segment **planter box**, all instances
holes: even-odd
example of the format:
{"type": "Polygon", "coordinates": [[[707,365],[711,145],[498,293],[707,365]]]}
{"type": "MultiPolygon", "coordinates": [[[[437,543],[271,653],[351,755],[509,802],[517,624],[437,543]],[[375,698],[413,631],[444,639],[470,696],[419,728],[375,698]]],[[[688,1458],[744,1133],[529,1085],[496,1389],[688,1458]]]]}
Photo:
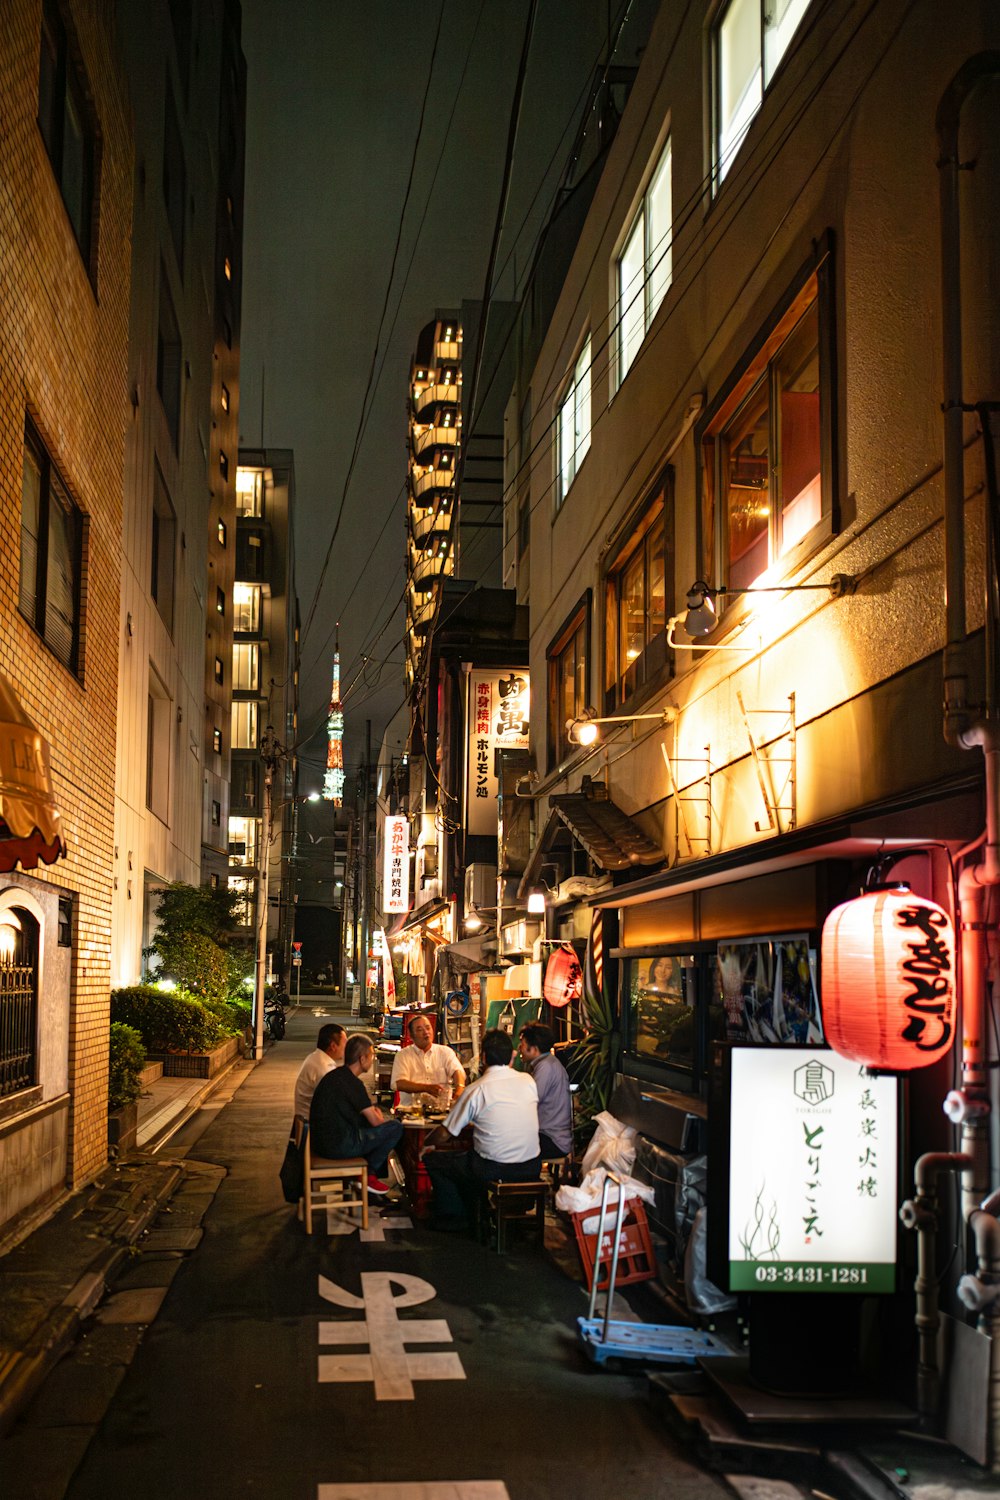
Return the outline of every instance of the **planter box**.
{"type": "Polygon", "coordinates": [[[187,1078],[211,1078],[238,1055],[240,1047],[240,1038],[233,1036],[208,1052],[172,1053],[157,1055],[151,1059],[162,1064],[163,1076],[187,1078]]]}
{"type": "Polygon", "coordinates": [[[108,1114],[108,1135],[109,1155],[120,1156],[135,1148],[137,1137],[138,1113],[138,1102],[134,1101],[118,1110],[108,1114]]]}
{"type": "Polygon", "coordinates": [[[147,1090],[150,1086],[161,1078],[163,1074],[163,1064],[158,1061],[153,1063],[148,1062],[139,1075],[140,1083],[143,1091],[147,1090]]]}

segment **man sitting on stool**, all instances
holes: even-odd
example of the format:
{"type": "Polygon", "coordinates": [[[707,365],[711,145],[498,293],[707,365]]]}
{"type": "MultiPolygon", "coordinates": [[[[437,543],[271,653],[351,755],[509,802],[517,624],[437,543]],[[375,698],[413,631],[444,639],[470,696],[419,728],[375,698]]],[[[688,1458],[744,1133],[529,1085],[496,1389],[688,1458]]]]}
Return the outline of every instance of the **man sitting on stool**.
{"type": "Polygon", "coordinates": [[[542,1159],[550,1160],[565,1157],[572,1147],[573,1108],[569,1077],[563,1065],[552,1051],[554,1033],[548,1025],[541,1023],[528,1023],[521,1028],[518,1046],[519,1056],[530,1072],[538,1091],[538,1118],[542,1159]]]}
{"type": "Polygon", "coordinates": [[[395,1120],[386,1121],[380,1109],[372,1103],[360,1076],[372,1067],[374,1051],[370,1038],[361,1033],[350,1036],[344,1054],[344,1065],[327,1073],[316,1086],[310,1111],[311,1155],[336,1160],[360,1156],[368,1161],[368,1193],[379,1196],[387,1194],[391,1188],[380,1178],[386,1169],[390,1152],[403,1136],[403,1125],[395,1120]]]}
{"type": "Polygon", "coordinates": [[[508,1033],[492,1029],[483,1036],[484,1074],[465,1090],[442,1125],[429,1135],[423,1152],[434,1192],[432,1228],[456,1232],[475,1222],[475,1213],[488,1181],[538,1181],[541,1165],[538,1126],[538,1093],[530,1074],[512,1071],[513,1044],[508,1033]],[[432,1149],[459,1135],[469,1123],[474,1127],[472,1151],[446,1152],[432,1149]]]}

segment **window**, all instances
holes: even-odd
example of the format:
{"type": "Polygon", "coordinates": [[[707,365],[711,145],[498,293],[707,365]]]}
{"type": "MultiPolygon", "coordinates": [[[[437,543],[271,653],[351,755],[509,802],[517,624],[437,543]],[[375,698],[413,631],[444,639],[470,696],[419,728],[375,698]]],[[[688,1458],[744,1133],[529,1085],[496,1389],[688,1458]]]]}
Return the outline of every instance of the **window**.
{"type": "Polygon", "coordinates": [[[702,558],[706,572],[718,575],[731,591],[748,588],[773,566],[786,572],[833,533],[832,320],[828,306],[832,273],[828,256],[771,324],[770,331],[707,415],[703,441],[706,534],[718,537],[716,555],[702,558]]]}
{"type": "Polygon", "coordinates": [[[58,911],[57,945],[61,947],[72,947],[73,941],[73,898],[69,896],[62,896],[59,898],[58,911]]]}
{"type": "Polygon", "coordinates": [[[557,505],[562,503],[590,446],[591,434],[591,343],[589,335],[577,362],[569,385],[559,405],[557,434],[558,450],[557,505]]]}
{"type": "Polygon", "coordinates": [[[225,609],[226,597],[223,589],[217,587],[216,611],[220,616],[225,616],[225,609]]]}
{"type": "Polygon", "coordinates": [[[235,750],[258,750],[258,705],[256,701],[234,701],[231,711],[231,747],[235,750]]]}
{"type": "Polygon", "coordinates": [[[717,185],[725,177],[768,88],[809,4],[809,0],[729,0],[715,28],[714,64],[715,72],[715,168],[717,185]]]}
{"type": "Polygon", "coordinates": [[[220,802],[213,800],[211,806],[211,823],[213,827],[218,827],[221,823],[221,806],[220,802]]]}
{"type": "Polygon", "coordinates": [[[672,148],[668,139],[624,244],[616,269],[617,325],[616,361],[616,382],[619,387],[627,375],[672,280],[672,148]]]}
{"type": "Polygon", "coordinates": [[[44,0],[41,28],[38,99],[38,121],[52,167],[78,244],[88,268],[92,263],[92,231],[94,186],[96,178],[96,137],[87,106],[88,92],[70,48],[66,30],[56,0],[44,0]]]}
{"type": "Polygon", "coordinates": [[[588,704],[590,642],[590,610],[591,596],[589,590],[547,650],[548,708],[548,753],[550,770],[566,758],[574,748],[567,737],[566,723],[582,716],[588,704]]]}
{"type": "Polygon", "coordinates": [[[81,675],[81,585],[84,519],[70,497],[30,422],[26,424],[23,460],[19,608],[63,665],[77,675],[81,675]]]}
{"type": "Polygon", "coordinates": [[[258,518],[263,517],[263,470],[238,467],[236,478],[236,512],[238,516],[258,518]]]}
{"type": "Polygon", "coordinates": [[[180,128],[172,92],[169,86],[166,90],[163,172],[163,190],[167,219],[179,269],[183,277],[185,205],[187,195],[185,166],[180,128]]]}
{"type": "Polygon", "coordinates": [[[666,624],[668,612],[668,584],[672,595],[673,575],[672,546],[672,504],[669,480],[665,480],[622,546],[617,549],[605,579],[605,662],[604,713],[614,713],[642,687],[664,673],[667,667],[666,624]]]}
{"type": "Polygon", "coordinates": [[[37,921],[23,906],[9,911],[18,924],[16,930],[11,923],[3,924],[0,946],[0,1098],[5,1098],[31,1088],[38,1084],[38,1054],[37,1043],[38,1021],[38,972],[39,930],[37,921]]]}
{"type": "Polygon", "coordinates": [[[172,630],[173,612],[176,516],[158,466],[154,474],[154,485],[151,542],[151,575],[150,592],[168,632],[172,630]]]}
{"type": "Polygon", "coordinates": [[[214,660],[214,679],[217,684],[223,684],[224,680],[224,663],[217,655],[214,660]]]}
{"type": "Polygon", "coordinates": [[[257,853],[259,820],[252,817],[243,817],[231,816],[228,820],[228,850],[230,866],[255,866],[257,861],[257,853]]]}
{"type": "Polygon", "coordinates": [[[217,524],[217,538],[220,546],[225,548],[227,544],[227,530],[225,522],[220,518],[217,524]]]}
{"type": "Polygon", "coordinates": [[[167,280],[166,270],[161,260],[160,275],[158,335],[157,344],[156,382],[174,449],[178,446],[181,399],[181,344],[179,328],[167,280]]]}
{"type": "Polygon", "coordinates": [[[230,411],[231,399],[228,387],[223,383],[221,386],[220,399],[220,403],[223,411],[227,413],[230,411]]]}
{"type": "Polygon", "coordinates": [[[260,615],[261,587],[257,585],[236,583],[234,587],[233,595],[234,607],[234,631],[239,634],[257,634],[260,629],[260,615]]]}
{"type": "Polygon", "coordinates": [[[223,747],[223,738],[221,729],[217,727],[213,729],[213,752],[221,755],[223,747]]]}
{"type": "Polygon", "coordinates": [[[233,692],[257,692],[259,688],[259,647],[257,643],[235,643],[233,647],[233,692]]]}
{"type": "Polygon", "coordinates": [[[219,466],[221,478],[225,481],[228,480],[229,464],[228,456],[224,451],[220,451],[219,458],[219,466]]]}
{"type": "Polygon", "coordinates": [[[241,925],[250,927],[254,921],[256,881],[252,878],[231,876],[228,880],[228,888],[237,898],[233,908],[235,920],[241,925]]]}
{"type": "Polygon", "coordinates": [[[159,679],[151,674],[147,697],[147,754],[146,777],[146,808],[165,824],[169,822],[170,765],[170,749],[172,742],[170,731],[171,705],[164,686],[159,679]]]}

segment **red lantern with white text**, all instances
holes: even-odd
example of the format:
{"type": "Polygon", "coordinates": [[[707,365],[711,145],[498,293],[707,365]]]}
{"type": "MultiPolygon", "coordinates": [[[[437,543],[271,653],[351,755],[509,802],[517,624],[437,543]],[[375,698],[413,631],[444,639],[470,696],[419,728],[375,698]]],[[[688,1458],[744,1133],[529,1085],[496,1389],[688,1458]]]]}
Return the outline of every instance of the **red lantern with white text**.
{"type": "Polygon", "coordinates": [[[831,911],[823,926],[821,1002],[824,1036],[837,1053],[877,1070],[908,1071],[933,1064],[948,1052],[954,1039],[956,1020],[955,945],[952,924],[946,912],[932,901],[913,895],[906,884],[875,888],[831,911]]]}
{"type": "Polygon", "coordinates": [[[546,968],[543,989],[544,997],[551,1006],[562,1007],[580,998],[582,994],[582,967],[573,947],[560,945],[551,956],[546,968]]]}

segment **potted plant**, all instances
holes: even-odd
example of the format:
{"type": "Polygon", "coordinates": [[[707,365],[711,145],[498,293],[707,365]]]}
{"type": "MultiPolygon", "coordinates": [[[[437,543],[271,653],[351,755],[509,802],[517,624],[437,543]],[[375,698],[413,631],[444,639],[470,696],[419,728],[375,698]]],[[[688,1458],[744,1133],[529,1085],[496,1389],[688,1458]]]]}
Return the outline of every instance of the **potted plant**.
{"type": "Polygon", "coordinates": [[[112,1155],[119,1155],[135,1147],[137,1135],[138,1101],[141,1091],[140,1075],[145,1064],[146,1054],[140,1035],[134,1028],[120,1022],[112,1022],[110,1026],[108,1104],[108,1140],[112,1155]]]}

